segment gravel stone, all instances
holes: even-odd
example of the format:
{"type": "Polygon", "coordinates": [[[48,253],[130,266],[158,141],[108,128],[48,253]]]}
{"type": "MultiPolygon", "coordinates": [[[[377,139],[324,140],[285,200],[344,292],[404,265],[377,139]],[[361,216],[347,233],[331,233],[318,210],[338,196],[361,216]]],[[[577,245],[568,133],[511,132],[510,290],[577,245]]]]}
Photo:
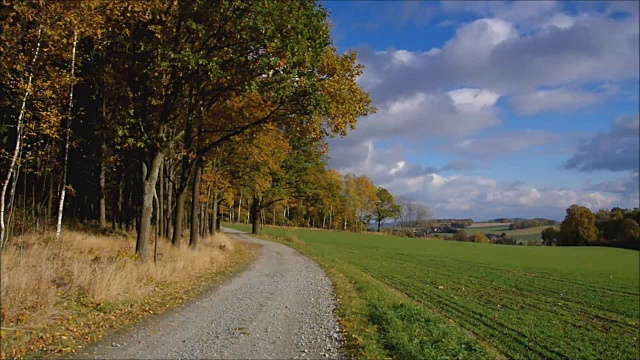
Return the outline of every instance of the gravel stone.
{"type": "Polygon", "coordinates": [[[225,230],[237,239],[262,246],[260,255],[248,269],[205,295],[179,308],[145,321],[126,333],[115,335],[85,349],[77,358],[122,359],[213,359],[217,358],[250,359],[292,359],[343,358],[340,349],[342,338],[335,314],[336,305],[335,296],[331,282],[317,264],[287,246],[254,238],[232,230],[225,230]],[[126,343],[132,339],[137,339],[132,343],[126,343]]]}

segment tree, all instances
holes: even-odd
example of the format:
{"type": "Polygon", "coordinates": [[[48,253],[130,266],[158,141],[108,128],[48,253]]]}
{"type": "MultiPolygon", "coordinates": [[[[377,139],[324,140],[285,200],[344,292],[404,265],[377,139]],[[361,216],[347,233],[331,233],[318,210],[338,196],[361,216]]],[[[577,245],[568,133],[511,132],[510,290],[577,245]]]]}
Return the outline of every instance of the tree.
{"type": "Polygon", "coordinates": [[[456,241],[467,241],[470,239],[464,230],[458,230],[453,234],[452,239],[456,241]]]}
{"type": "Polygon", "coordinates": [[[574,205],[567,208],[565,218],[561,225],[558,240],[558,245],[567,246],[576,246],[588,244],[597,240],[598,231],[596,227],[596,217],[587,207],[574,205]]]}
{"type": "Polygon", "coordinates": [[[640,242],[640,227],[636,221],[630,218],[628,218],[623,221],[622,227],[622,231],[618,239],[625,242],[640,242]]]}
{"type": "MultiPolygon", "coordinates": [[[[144,260],[151,229],[152,206],[160,168],[170,144],[182,139],[185,153],[178,189],[178,199],[184,203],[184,194],[197,166],[201,167],[200,158],[232,138],[266,123],[291,119],[291,115],[321,107],[317,100],[319,91],[321,55],[329,44],[329,35],[326,23],[326,12],[314,3],[283,2],[277,1],[255,2],[232,1],[216,4],[206,1],[190,2],[152,2],[139,14],[133,13],[128,16],[132,30],[122,46],[131,52],[120,59],[128,70],[138,76],[128,76],[128,85],[135,105],[132,116],[140,126],[137,137],[141,142],[143,177],[136,253],[144,260]]],[[[175,245],[179,244],[183,204],[177,204],[174,220],[175,245]]],[[[199,214],[192,214],[191,221],[197,221],[199,214]]],[[[196,178],[192,188],[198,188],[196,178]]]]}
{"type": "MultiPolygon", "coordinates": [[[[41,24],[37,31],[37,37],[35,41],[35,47],[32,58],[29,63],[28,67],[23,65],[28,60],[24,58],[19,59],[20,63],[16,63],[16,70],[24,73],[22,82],[16,90],[23,92],[20,105],[20,110],[16,117],[15,132],[16,139],[14,149],[10,157],[10,162],[4,179],[0,196],[0,249],[2,249],[7,232],[6,230],[7,226],[5,222],[6,194],[8,188],[11,183],[12,175],[16,180],[18,175],[14,173],[17,161],[22,149],[23,125],[23,120],[25,116],[27,101],[31,90],[35,68],[41,48],[43,26],[41,24]]],[[[0,53],[3,59],[7,54],[15,56],[25,51],[16,51],[16,54],[11,54],[11,46],[6,46],[9,42],[2,34],[6,36],[7,30],[17,28],[9,26],[9,21],[3,21],[3,30],[0,34],[0,39],[3,44],[0,49],[0,53]],[[4,28],[6,25],[8,29],[4,28]]],[[[6,71],[8,67],[4,62],[1,76],[4,84],[7,76],[10,76],[10,71],[6,71]]],[[[11,189],[15,192],[15,184],[11,189]]],[[[14,35],[15,39],[15,34],[10,34],[9,39],[14,35]]],[[[28,31],[23,30],[23,33],[28,31]]]]}
{"type": "Polygon", "coordinates": [[[559,231],[556,228],[552,227],[546,227],[541,233],[542,241],[544,245],[548,246],[552,246],[557,244],[558,239],[559,235],[559,231]]]}
{"type": "Polygon", "coordinates": [[[478,232],[476,232],[473,236],[473,242],[478,243],[489,243],[489,240],[485,234],[478,232]]]}
{"type": "Polygon", "coordinates": [[[381,187],[376,187],[376,194],[378,199],[375,205],[375,213],[374,217],[377,224],[377,231],[380,232],[381,225],[384,220],[389,218],[393,218],[400,213],[400,207],[395,202],[392,194],[386,189],[381,187]]]}
{"type": "Polygon", "coordinates": [[[429,220],[432,216],[431,209],[425,205],[421,204],[415,204],[415,208],[416,219],[415,224],[416,230],[425,230],[429,234],[429,220]]]}
{"type": "Polygon", "coordinates": [[[291,2],[268,0],[257,2],[196,0],[189,2],[159,0],[89,0],[70,2],[7,0],[0,7],[0,159],[0,245],[12,235],[15,223],[22,233],[32,222],[34,232],[47,231],[51,220],[58,220],[58,235],[66,219],[97,221],[104,228],[111,219],[112,229],[135,230],[137,258],[146,260],[151,234],[172,238],[174,245],[180,244],[183,228],[190,229],[190,246],[195,247],[200,236],[215,230],[221,206],[230,219],[250,214],[253,224],[266,221],[265,211],[268,206],[274,224],[277,211],[284,223],[335,228],[339,224],[360,231],[372,218],[376,199],[375,186],[368,178],[352,176],[347,187],[341,174],[326,170],[326,138],[346,135],[359,118],[373,112],[368,94],[356,83],[363,71],[353,52],[341,54],[332,46],[326,10],[315,1],[291,2]],[[228,210],[233,205],[239,216],[228,210]]]}

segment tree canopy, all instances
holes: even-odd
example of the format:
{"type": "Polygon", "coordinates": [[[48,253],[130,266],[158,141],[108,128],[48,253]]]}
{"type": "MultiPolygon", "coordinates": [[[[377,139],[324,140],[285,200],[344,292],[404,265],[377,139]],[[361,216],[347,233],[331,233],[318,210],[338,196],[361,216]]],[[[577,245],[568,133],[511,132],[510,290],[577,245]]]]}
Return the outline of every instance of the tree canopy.
{"type": "Polygon", "coordinates": [[[315,185],[325,180],[333,192],[341,192],[335,177],[326,170],[326,138],[347,135],[358,119],[373,112],[368,94],[355,82],[363,71],[354,52],[339,54],[332,44],[326,10],[315,1],[284,2],[275,0],[247,1],[97,0],[66,2],[8,0],[1,4],[0,61],[0,110],[3,119],[0,124],[2,195],[0,247],[10,237],[20,217],[20,232],[33,223],[37,231],[47,231],[55,214],[83,221],[97,220],[104,229],[109,219],[113,229],[135,229],[137,233],[136,253],[141,260],[146,259],[152,232],[171,239],[177,247],[188,229],[190,246],[197,247],[198,237],[215,230],[219,217],[237,218],[231,211],[238,204],[238,219],[248,198],[258,205],[246,210],[256,218],[261,211],[313,198],[322,199],[324,204],[306,206],[307,214],[330,213],[332,225],[336,216],[346,214],[336,202],[337,194],[325,194],[315,185]],[[54,211],[54,203],[60,203],[60,211],[54,211]]]}
{"type": "Polygon", "coordinates": [[[559,234],[558,243],[560,245],[585,245],[596,241],[597,239],[598,231],[596,227],[596,217],[587,207],[575,205],[573,205],[566,210],[566,215],[561,225],[559,234]]]}

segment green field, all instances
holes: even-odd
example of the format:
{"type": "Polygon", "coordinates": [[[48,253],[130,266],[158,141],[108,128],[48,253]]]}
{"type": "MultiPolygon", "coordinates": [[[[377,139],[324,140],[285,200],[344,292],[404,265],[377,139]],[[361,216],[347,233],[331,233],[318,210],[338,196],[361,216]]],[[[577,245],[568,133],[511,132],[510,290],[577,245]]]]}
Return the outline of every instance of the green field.
{"type": "MultiPolygon", "coordinates": [[[[535,240],[533,241],[541,240],[541,234],[544,229],[550,226],[539,226],[525,229],[521,229],[504,231],[507,235],[507,236],[512,237],[517,240],[524,240],[522,241],[535,240]]],[[[559,229],[558,225],[554,226],[554,228],[559,229]]]]}
{"type": "Polygon", "coordinates": [[[491,233],[502,234],[500,233],[509,231],[509,225],[501,225],[499,226],[475,227],[470,227],[464,228],[464,230],[467,234],[472,235],[478,232],[483,233],[491,233]]]}
{"type": "MultiPolygon", "coordinates": [[[[525,241],[532,240],[536,241],[541,240],[541,234],[544,229],[550,226],[541,226],[533,227],[525,229],[509,230],[509,225],[505,226],[485,227],[469,228],[465,228],[465,232],[468,234],[473,234],[477,232],[487,233],[491,233],[500,234],[504,232],[507,236],[512,237],[516,240],[525,241]]],[[[558,229],[559,229],[559,226],[553,226],[558,229]]]]}
{"type": "Polygon", "coordinates": [[[639,359],[640,292],[639,255],[637,251],[595,247],[521,247],[406,238],[338,232],[265,228],[265,233],[280,237],[295,235],[306,243],[292,242],[292,246],[318,261],[334,281],[339,302],[338,312],[346,331],[348,348],[356,357],[429,358],[612,358],[639,359]]]}
{"type": "MultiPolygon", "coordinates": [[[[498,226],[474,227],[466,227],[464,230],[469,236],[479,232],[482,233],[487,233],[502,234],[503,232],[508,236],[520,241],[527,241],[531,240],[536,241],[541,240],[541,231],[550,226],[541,226],[524,229],[509,230],[509,225],[502,225],[498,226]]],[[[454,234],[449,233],[434,233],[431,235],[438,235],[442,237],[449,237],[454,234]]],[[[554,227],[559,228],[559,225],[554,227]]]]}

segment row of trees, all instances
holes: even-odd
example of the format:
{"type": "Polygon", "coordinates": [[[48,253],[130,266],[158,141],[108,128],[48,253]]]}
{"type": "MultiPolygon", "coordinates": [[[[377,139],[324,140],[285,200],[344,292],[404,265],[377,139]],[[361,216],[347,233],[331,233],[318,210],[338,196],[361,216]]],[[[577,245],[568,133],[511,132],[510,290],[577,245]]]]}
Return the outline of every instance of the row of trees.
{"type": "MultiPolygon", "coordinates": [[[[179,247],[188,227],[189,246],[196,247],[199,237],[215,230],[219,214],[226,214],[238,197],[249,206],[249,217],[257,225],[261,212],[287,200],[313,198],[325,185],[342,189],[342,177],[325,169],[326,137],[346,135],[355,125],[357,118],[373,112],[368,95],[355,83],[362,70],[354,53],[338,54],[331,44],[326,11],[314,1],[286,2],[274,0],[255,1],[99,0],[67,1],[15,0],[0,4],[0,111],[2,118],[0,128],[2,192],[0,196],[0,248],[17,231],[47,232],[55,224],[54,238],[59,238],[63,216],[82,221],[95,220],[105,229],[110,219],[112,229],[136,229],[136,254],[144,261],[152,234],[169,238],[179,247]]],[[[339,219],[346,229],[372,219],[377,189],[372,185],[362,201],[357,177],[346,178],[344,191],[333,192],[345,197],[324,202],[312,211],[333,216],[332,204],[343,202],[345,207],[356,211],[339,219]]]]}
{"type": "Polygon", "coordinates": [[[554,220],[538,218],[530,219],[515,220],[511,222],[509,229],[512,230],[520,229],[524,229],[541,226],[549,226],[556,225],[558,222],[554,220]]]}
{"type": "MultiPolygon", "coordinates": [[[[226,198],[221,204],[223,218],[231,222],[252,223],[253,232],[258,233],[263,224],[355,231],[365,231],[373,222],[379,230],[385,220],[396,218],[400,209],[387,189],[376,186],[368,176],[358,176],[351,174],[342,175],[334,170],[326,170],[322,159],[317,167],[310,167],[306,172],[292,171],[290,166],[266,181],[272,184],[257,198],[248,198],[253,192],[254,186],[247,183],[257,180],[254,174],[237,179],[237,186],[228,190],[226,198]],[[285,186],[280,185],[283,178],[291,179],[288,183],[292,191],[287,191],[285,186]]],[[[289,164],[295,157],[288,157],[283,164],[289,164]]]]}
{"type": "Polygon", "coordinates": [[[542,218],[525,219],[523,218],[497,218],[486,222],[495,223],[510,223],[510,230],[524,229],[541,226],[547,226],[556,225],[560,222],[554,220],[542,218]]]}
{"type": "Polygon", "coordinates": [[[614,244],[627,245],[640,244],[640,208],[628,209],[614,208],[610,210],[602,209],[594,214],[591,210],[583,206],[573,205],[567,209],[565,218],[562,223],[559,230],[550,227],[542,231],[542,237],[544,245],[555,245],[568,246],[602,244],[614,244]]]}

